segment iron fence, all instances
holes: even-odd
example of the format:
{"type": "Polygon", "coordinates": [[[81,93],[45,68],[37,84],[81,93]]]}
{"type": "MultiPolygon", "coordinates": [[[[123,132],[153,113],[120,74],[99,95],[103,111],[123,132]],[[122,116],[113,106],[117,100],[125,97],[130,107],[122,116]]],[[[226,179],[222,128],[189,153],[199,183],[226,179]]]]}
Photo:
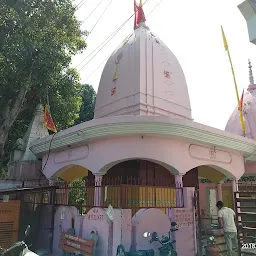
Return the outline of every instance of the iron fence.
{"type": "Polygon", "coordinates": [[[54,182],[55,186],[57,186],[55,204],[58,205],[72,205],[80,208],[82,207],[91,208],[95,206],[105,208],[110,204],[115,208],[129,209],[150,208],[167,208],[182,207],[184,206],[183,193],[183,188],[180,186],[171,185],[165,180],[144,179],[132,177],[110,177],[102,180],[101,184],[92,179],[93,180],[84,180],[70,183],[62,182],[54,182]]]}

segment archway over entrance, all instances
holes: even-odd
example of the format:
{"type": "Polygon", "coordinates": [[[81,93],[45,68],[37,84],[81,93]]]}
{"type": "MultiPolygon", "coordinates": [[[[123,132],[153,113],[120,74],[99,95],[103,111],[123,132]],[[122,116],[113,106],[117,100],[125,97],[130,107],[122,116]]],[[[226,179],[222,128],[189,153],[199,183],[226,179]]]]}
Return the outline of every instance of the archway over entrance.
{"type": "MultiPolygon", "coordinates": [[[[170,187],[175,185],[175,178],[173,174],[172,174],[170,170],[175,168],[171,167],[170,166],[169,170],[163,166],[159,164],[152,161],[140,159],[133,159],[131,160],[127,160],[119,163],[110,168],[107,172],[103,177],[103,182],[106,184],[109,179],[120,177],[121,184],[142,185],[148,185],[165,184],[170,186],[170,187]]],[[[173,172],[176,173],[176,170],[173,172]]]]}
{"type": "MultiPolygon", "coordinates": [[[[155,162],[143,159],[132,159],[120,162],[110,168],[102,178],[102,182],[103,186],[106,186],[103,193],[106,204],[110,204],[114,207],[132,209],[133,216],[139,209],[146,208],[159,208],[165,212],[169,208],[176,207],[176,199],[175,176],[171,171],[173,167],[165,167],[155,162]]],[[[174,173],[178,172],[175,168],[174,173]]]]}
{"type": "MultiPolygon", "coordinates": [[[[226,206],[233,208],[233,194],[232,187],[231,183],[223,183],[228,178],[234,178],[233,174],[226,170],[217,166],[209,165],[202,165],[194,168],[186,173],[183,178],[183,182],[184,186],[195,187],[195,215],[197,222],[197,239],[199,243],[199,251],[201,254],[204,242],[203,235],[212,224],[218,224],[218,220],[216,203],[220,200],[223,201],[226,206]]],[[[217,243],[222,243],[223,241],[218,238],[217,243]]]]}
{"type": "Polygon", "coordinates": [[[88,177],[88,179],[93,179],[94,176],[90,170],[82,166],[76,165],[68,165],[64,167],[55,172],[53,176],[50,178],[54,179],[58,179],[67,182],[71,182],[76,180],[80,178],[88,177]]]}

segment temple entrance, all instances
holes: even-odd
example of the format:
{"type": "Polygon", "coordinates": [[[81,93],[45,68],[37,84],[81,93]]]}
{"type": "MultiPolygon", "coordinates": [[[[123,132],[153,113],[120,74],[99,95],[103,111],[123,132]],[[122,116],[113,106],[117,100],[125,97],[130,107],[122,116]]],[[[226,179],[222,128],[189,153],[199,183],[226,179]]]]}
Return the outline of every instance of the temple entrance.
{"type": "MultiPolygon", "coordinates": [[[[233,199],[233,195],[232,184],[226,182],[226,175],[222,172],[220,168],[211,166],[200,166],[193,169],[186,173],[183,178],[183,182],[184,186],[191,186],[195,187],[195,198],[194,202],[195,210],[195,215],[197,227],[197,233],[198,249],[199,255],[205,255],[204,246],[206,242],[209,235],[207,233],[209,229],[213,229],[218,227],[218,221],[216,204],[219,200],[223,201],[224,205],[231,208],[234,208],[233,199]]],[[[219,237],[217,243],[221,251],[224,251],[225,249],[223,245],[224,237],[219,237]]]]}
{"type": "Polygon", "coordinates": [[[182,188],[175,188],[175,176],[170,172],[175,168],[171,167],[168,169],[157,163],[146,160],[134,159],[118,163],[110,168],[106,174],[94,176],[90,171],[83,167],[73,166],[64,168],[56,173],[57,179],[54,183],[60,187],[56,192],[57,204],[62,205],[76,206],[81,214],[88,212],[93,207],[97,206],[105,208],[110,205],[115,208],[128,209],[132,209],[133,216],[139,210],[143,208],[159,208],[165,212],[167,208],[171,208],[176,207],[177,193],[180,198],[179,206],[182,207],[182,188]]]}

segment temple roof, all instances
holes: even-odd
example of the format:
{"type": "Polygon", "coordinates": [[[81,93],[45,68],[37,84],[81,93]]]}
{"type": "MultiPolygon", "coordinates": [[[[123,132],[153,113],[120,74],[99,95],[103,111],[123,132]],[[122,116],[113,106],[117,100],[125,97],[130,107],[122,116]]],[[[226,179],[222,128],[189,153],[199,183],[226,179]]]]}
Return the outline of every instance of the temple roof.
{"type": "Polygon", "coordinates": [[[188,90],[185,77],[182,68],[174,54],[171,51],[146,25],[142,14],[138,14],[135,18],[135,22],[134,31],[129,35],[125,39],[110,56],[104,68],[101,78],[96,99],[95,114],[94,118],[100,118],[109,116],[130,115],[173,116],[171,117],[183,118],[191,120],[191,108],[188,90]]]}

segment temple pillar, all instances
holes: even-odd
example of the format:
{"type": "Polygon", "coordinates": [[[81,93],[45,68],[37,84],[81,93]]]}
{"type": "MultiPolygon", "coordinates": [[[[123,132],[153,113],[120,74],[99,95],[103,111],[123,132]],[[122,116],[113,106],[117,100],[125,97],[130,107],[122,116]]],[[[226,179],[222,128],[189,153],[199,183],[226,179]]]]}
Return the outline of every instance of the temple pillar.
{"type": "Polygon", "coordinates": [[[223,201],[222,192],[222,184],[224,183],[219,182],[217,185],[217,201],[223,201]]]}
{"type": "Polygon", "coordinates": [[[183,197],[183,174],[177,174],[179,175],[175,175],[175,179],[176,195],[176,207],[183,207],[184,202],[183,197]]]}
{"type": "Polygon", "coordinates": [[[232,189],[233,193],[238,191],[238,183],[237,179],[233,179],[232,182],[232,189]]]}
{"type": "Polygon", "coordinates": [[[100,175],[95,174],[95,183],[94,200],[94,204],[95,208],[96,206],[100,207],[102,203],[102,183],[103,175],[100,174],[100,175]]]}
{"type": "Polygon", "coordinates": [[[233,179],[231,183],[232,185],[233,199],[234,210],[236,208],[235,203],[235,192],[239,191],[238,190],[238,180],[237,179],[233,179]]]}

